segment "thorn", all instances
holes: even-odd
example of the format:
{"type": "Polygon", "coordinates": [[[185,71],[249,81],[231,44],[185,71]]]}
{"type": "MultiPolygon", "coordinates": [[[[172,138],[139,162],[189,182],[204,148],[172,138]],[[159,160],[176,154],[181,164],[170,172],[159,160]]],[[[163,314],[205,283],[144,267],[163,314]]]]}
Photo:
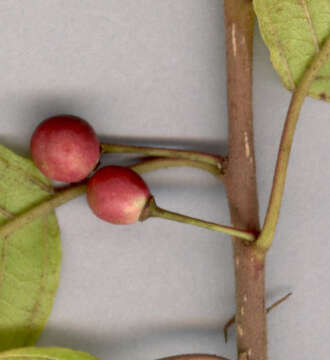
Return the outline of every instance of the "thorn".
{"type": "MultiPolygon", "coordinates": [[[[275,302],[266,309],[267,314],[272,310],[285,301],[292,295],[292,292],[290,292],[277,301],[275,302]]],[[[235,316],[233,316],[225,325],[223,330],[224,334],[225,343],[229,342],[228,341],[228,332],[230,327],[235,324],[235,316]]]]}
{"type": "Polygon", "coordinates": [[[228,341],[228,332],[230,327],[235,324],[235,316],[234,316],[225,324],[224,329],[224,335],[225,343],[229,342],[228,341]]]}
{"type": "Polygon", "coordinates": [[[289,292],[289,293],[277,301],[275,302],[270,306],[266,309],[267,313],[268,313],[276,307],[288,299],[292,294],[292,292],[289,292]]]}

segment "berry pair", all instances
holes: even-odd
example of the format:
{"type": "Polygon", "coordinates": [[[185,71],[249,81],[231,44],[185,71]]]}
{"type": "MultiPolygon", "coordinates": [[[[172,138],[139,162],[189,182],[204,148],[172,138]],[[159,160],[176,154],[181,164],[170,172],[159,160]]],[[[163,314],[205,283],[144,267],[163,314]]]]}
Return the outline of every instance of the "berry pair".
{"type": "MultiPolygon", "coordinates": [[[[72,183],[81,181],[88,177],[98,164],[100,157],[100,143],[92,127],[85,121],[77,117],[69,115],[60,115],[45,120],[36,129],[31,140],[31,152],[33,160],[41,172],[50,179],[72,183]]],[[[107,166],[97,171],[88,179],[87,188],[88,203],[94,214],[102,219],[115,224],[131,224],[137,222],[151,197],[149,189],[141,177],[131,169],[119,166],[107,166]]]]}

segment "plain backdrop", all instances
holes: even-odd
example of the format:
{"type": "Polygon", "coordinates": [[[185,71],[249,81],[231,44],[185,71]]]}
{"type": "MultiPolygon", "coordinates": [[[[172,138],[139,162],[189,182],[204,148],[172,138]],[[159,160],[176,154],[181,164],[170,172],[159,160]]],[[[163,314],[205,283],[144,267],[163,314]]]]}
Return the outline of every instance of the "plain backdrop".
{"type": "MultiPolygon", "coordinates": [[[[0,95],[1,113],[0,142],[24,155],[28,154],[29,140],[34,128],[43,118],[60,113],[69,113],[81,116],[91,122],[100,136],[110,141],[196,149],[225,154],[227,138],[224,27],[221,0],[0,0],[0,95]]],[[[49,322],[38,344],[45,346],[63,346],[87,351],[103,359],[130,360],[151,360],[180,353],[205,352],[235,358],[235,336],[232,328],[229,343],[224,345],[222,327],[234,311],[234,282],[230,238],[218,234],[185,225],[156,220],[126,227],[110,225],[99,220],[91,214],[83,197],[57,209],[61,230],[63,258],[60,285],[49,322]]],[[[267,268],[267,300],[269,304],[292,290],[293,296],[268,316],[270,359],[325,359],[330,352],[329,297],[329,256],[330,168],[329,164],[330,104],[307,98],[296,134],[280,221],[274,245],[269,254],[267,268]]],[[[270,64],[267,50],[256,29],[254,87],[255,133],[261,221],[265,213],[281,131],[290,97],[270,64]]],[[[144,176],[160,206],[213,221],[230,224],[224,189],[216,180],[198,170],[186,169],[169,169],[144,176]]],[[[118,157],[107,156],[102,163],[118,162],[118,157]]]]}

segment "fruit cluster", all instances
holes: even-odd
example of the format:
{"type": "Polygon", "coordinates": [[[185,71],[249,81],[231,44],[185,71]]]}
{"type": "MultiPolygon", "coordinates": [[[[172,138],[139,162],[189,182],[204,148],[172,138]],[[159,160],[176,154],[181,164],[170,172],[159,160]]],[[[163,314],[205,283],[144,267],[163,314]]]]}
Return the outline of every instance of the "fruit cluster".
{"type": "MultiPolygon", "coordinates": [[[[138,164],[133,168],[137,171],[137,166],[142,165],[145,171],[162,167],[189,165],[207,171],[218,177],[223,176],[222,169],[223,158],[213,154],[189,151],[160,148],[106,144],[100,143],[92,127],[85,121],[80,118],[70,115],[59,115],[45,120],[36,128],[31,140],[31,152],[33,160],[42,173],[50,179],[72,183],[78,183],[82,181],[87,183],[87,199],[90,207],[97,217],[114,224],[131,224],[153,217],[184,223],[231,235],[246,241],[255,241],[255,234],[247,231],[187,216],[158,207],[148,187],[138,173],[131,168],[111,165],[98,169],[101,154],[108,152],[131,152],[143,154],[152,157],[138,164]],[[156,160],[156,164],[151,162],[156,160]]],[[[86,190],[84,184],[82,189],[86,190]]]]}
{"type": "Polygon", "coordinates": [[[92,127],[84,120],[78,117],[70,115],[59,115],[44,120],[36,129],[31,140],[31,154],[36,165],[42,173],[50,179],[72,183],[87,180],[87,197],[89,205],[95,215],[102,219],[115,224],[131,224],[138,221],[152,196],[146,184],[138,174],[129,168],[118,166],[106,166],[96,171],[93,175],[89,177],[98,165],[100,158],[100,143],[92,127]]]}

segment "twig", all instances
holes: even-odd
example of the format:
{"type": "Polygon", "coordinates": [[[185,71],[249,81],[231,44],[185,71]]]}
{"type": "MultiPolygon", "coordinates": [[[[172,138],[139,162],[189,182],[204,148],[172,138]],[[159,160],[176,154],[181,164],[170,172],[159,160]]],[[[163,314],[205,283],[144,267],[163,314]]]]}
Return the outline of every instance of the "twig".
{"type": "MultiPolygon", "coordinates": [[[[252,73],[253,53],[254,13],[251,0],[224,0],[226,36],[227,70],[227,88],[229,144],[228,163],[224,180],[227,192],[231,216],[231,222],[233,227],[257,233],[259,232],[259,222],[253,130],[252,95],[252,73]]],[[[248,246],[234,237],[233,239],[235,274],[235,280],[237,335],[237,349],[238,357],[245,352],[249,354],[249,360],[267,360],[267,332],[265,308],[265,260],[262,252],[252,246],[248,246]]]]}

